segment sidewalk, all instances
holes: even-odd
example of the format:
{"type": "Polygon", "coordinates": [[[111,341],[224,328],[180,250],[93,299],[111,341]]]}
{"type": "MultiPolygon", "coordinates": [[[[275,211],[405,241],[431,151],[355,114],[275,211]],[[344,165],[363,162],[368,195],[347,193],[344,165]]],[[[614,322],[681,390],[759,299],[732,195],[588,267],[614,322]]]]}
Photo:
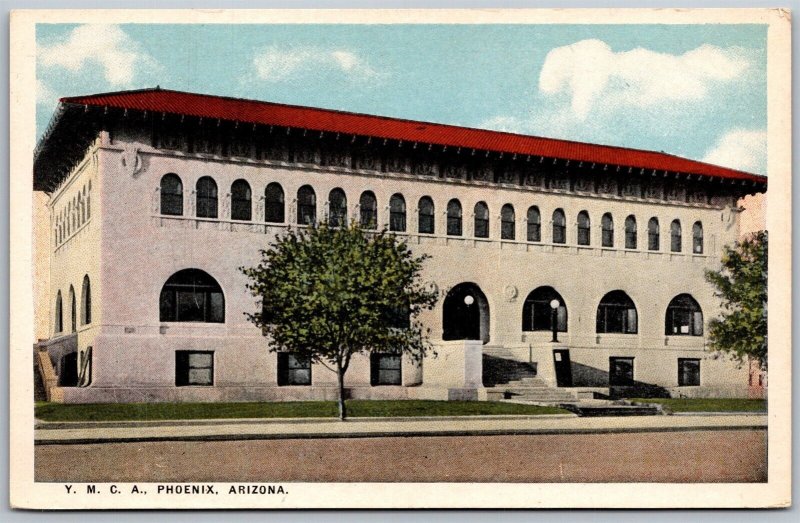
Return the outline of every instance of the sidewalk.
{"type": "Polygon", "coordinates": [[[430,417],[390,418],[351,418],[344,422],[329,418],[192,420],[112,422],[49,422],[37,421],[35,429],[35,445],[160,441],[201,441],[383,437],[390,436],[418,437],[423,436],[513,435],[660,432],[681,432],[686,431],[767,429],[767,418],[765,414],[737,414],[728,415],[646,416],[582,418],[572,415],[430,417]]]}

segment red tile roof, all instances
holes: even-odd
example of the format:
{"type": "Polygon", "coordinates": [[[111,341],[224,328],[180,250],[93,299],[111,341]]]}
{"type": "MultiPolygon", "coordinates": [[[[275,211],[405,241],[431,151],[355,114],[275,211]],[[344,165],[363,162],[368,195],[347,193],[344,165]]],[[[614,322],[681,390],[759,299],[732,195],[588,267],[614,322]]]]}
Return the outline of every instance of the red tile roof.
{"type": "Polygon", "coordinates": [[[62,98],[61,103],[168,113],[199,117],[357,135],[462,148],[547,157],[648,169],[697,174],[719,178],[745,180],[766,184],[766,177],[657,152],[470,128],[323,109],[175,91],[156,88],[136,91],[128,91],[62,98]]]}

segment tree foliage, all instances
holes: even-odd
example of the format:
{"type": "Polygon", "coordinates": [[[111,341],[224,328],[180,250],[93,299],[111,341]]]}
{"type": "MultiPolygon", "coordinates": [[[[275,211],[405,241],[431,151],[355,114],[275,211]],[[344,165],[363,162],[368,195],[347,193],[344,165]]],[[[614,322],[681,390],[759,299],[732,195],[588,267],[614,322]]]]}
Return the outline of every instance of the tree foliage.
{"type": "Polygon", "coordinates": [[[723,312],[719,318],[712,319],[709,323],[709,338],[713,348],[732,355],[740,362],[749,357],[757,359],[765,370],[767,363],[767,312],[768,236],[766,231],[757,231],[731,247],[726,245],[722,260],[722,269],[718,271],[706,270],[706,279],[716,287],[715,295],[722,300],[723,312]]]}
{"type": "Polygon", "coordinates": [[[269,337],[269,351],[290,351],[323,365],[338,374],[340,418],[345,419],[344,377],[354,354],[374,351],[402,353],[414,361],[420,361],[430,349],[427,331],[417,319],[419,313],[434,306],[437,296],[421,282],[421,272],[426,256],[415,256],[406,244],[390,233],[363,230],[356,222],[346,227],[332,227],[324,223],[307,228],[290,229],[262,251],[259,266],[241,269],[249,279],[247,287],[261,302],[261,310],[246,316],[269,337]]]}

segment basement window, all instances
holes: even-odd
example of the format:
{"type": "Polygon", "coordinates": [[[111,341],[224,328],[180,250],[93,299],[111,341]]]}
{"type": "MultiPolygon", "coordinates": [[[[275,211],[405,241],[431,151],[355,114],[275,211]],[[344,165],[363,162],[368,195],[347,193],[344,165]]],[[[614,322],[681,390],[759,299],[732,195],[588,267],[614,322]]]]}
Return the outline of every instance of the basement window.
{"type": "Polygon", "coordinates": [[[213,386],[214,362],[213,351],[176,351],[176,386],[213,386]]]}

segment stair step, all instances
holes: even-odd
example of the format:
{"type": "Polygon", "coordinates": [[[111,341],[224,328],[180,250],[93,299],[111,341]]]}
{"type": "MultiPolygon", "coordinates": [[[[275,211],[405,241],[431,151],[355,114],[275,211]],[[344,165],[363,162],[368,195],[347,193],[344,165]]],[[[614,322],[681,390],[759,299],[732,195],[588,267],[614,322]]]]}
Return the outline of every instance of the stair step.
{"type": "Polygon", "coordinates": [[[660,415],[661,411],[657,407],[647,406],[600,406],[596,407],[578,407],[579,415],[586,417],[615,416],[639,416],[660,415]]]}

